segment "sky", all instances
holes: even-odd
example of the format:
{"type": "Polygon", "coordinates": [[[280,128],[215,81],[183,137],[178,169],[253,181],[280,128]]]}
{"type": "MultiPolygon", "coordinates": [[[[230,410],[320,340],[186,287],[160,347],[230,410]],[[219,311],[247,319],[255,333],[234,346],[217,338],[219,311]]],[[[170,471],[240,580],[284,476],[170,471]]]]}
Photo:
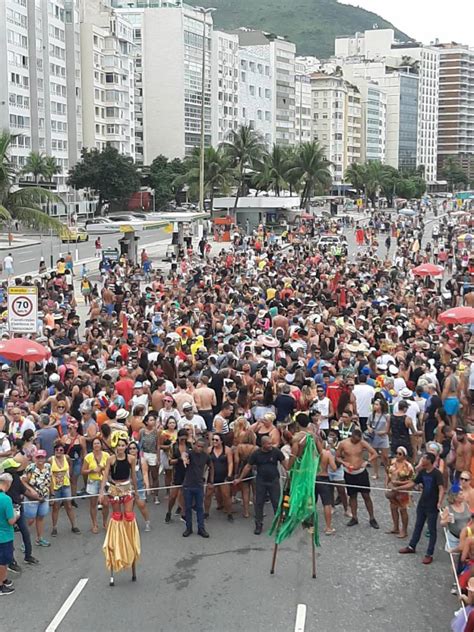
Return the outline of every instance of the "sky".
{"type": "Polygon", "coordinates": [[[339,0],[345,4],[351,4],[374,12],[389,21],[402,31],[419,41],[428,44],[437,38],[441,41],[455,41],[474,46],[474,0],[450,0],[446,2],[439,0],[339,0]]]}

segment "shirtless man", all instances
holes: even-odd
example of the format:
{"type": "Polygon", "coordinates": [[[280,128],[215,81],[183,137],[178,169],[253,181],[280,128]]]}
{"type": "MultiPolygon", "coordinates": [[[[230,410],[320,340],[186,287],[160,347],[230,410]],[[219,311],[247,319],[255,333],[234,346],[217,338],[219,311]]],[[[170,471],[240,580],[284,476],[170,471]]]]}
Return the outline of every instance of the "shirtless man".
{"type": "Polygon", "coordinates": [[[293,435],[291,449],[291,453],[288,464],[288,470],[290,470],[296,458],[302,455],[306,440],[307,435],[313,436],[318,451],[321,455],[323,448],[323,443],[320,436],[317,432],[317,428],[311,423],[308,415],[304,413],[300,413],[297,418],[298,422],[298,431],[293,435]]]}
{"type": "Polygon", "coordinates": [[[445,371],[445,379],[441,396],[444,409],[450,420],[450,424],[453,429],[457,426],[457,416],[460,407],[459,392],[459,380],[455,375],[456,365],[447,364],[445,371]]]}
{"type": "Polygon", "coordinates": [[[325,535],[333,535],[336,530],[332,526],[332,510],[334,503],[333,487],[327,484],[329,481],[329,476],[328,469],[330,468],[333,473],[337,470],[336,462],[334,457],[328,449],[322,448],[318,472],[316,479],[316,485],[315,489],[316,495],[316,503],[319,496],[323,505],[324,515],[326,525],[325,530],[325,535]]]}
{"type": "Polygon", "coordinates": [[[368,473],[366,469],[367,463],[362,456],[365,450],[369,455],[369,461],[373,463],[377,457],[377,452],[366,442],[362,438],[362,433],[359,428],[355,428],[348,439],[343,440],[339,445],[336,452],[336,461],[342,464],[344,471],[344,477],[347,487],[352,517],[346,526],[353,526],[358,524],[357,513],[358,508],[357,495],[360,491],[369,515],[369,525],[375,529],[380,529],[374,515],[374,511],[369,489],[370,485],[368,473]],[[360,490],[359,485],[368,489],[360,490]],[[353,485],[358,487],[351,487],[353,485]]]}
{"type": "Polygon", "coordinates": [[[470,471],[472,448],[470,443],[467,438],[465,429],[461,427],[456,427],[455,455],[456,454],[454,469],[454,477],[457,481],[459,479],[463,471],[470,471]]]}
{"type": "Polygon", "coordinates": [[[202,376],[198,385],[194,391],[193,396],[197,409],[199,415],[204,418],[209,432],[212,432],[213,426],[213,407],[217,406],[217,401],[215,391],[208,386],[208,382],[209,380],[207,376],[202,376]]]}

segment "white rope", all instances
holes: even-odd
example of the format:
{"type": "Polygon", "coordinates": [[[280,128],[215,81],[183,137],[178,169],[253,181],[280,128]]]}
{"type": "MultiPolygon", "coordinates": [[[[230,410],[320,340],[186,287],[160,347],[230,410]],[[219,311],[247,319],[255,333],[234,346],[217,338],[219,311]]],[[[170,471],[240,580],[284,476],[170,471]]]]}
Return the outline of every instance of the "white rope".
{"type": "Polygon", "coordinates": [[[446,542],[446,546],[450,559],[454,577],[459,600],[460,600],[465,620],[467,623],[468,617],[467,613],[464,602],[462,598],[462,591],[460,585],[457,571],[453,553],[450,550],[448,535],[448,531],[446,527],[443,527],[446,542]]]}

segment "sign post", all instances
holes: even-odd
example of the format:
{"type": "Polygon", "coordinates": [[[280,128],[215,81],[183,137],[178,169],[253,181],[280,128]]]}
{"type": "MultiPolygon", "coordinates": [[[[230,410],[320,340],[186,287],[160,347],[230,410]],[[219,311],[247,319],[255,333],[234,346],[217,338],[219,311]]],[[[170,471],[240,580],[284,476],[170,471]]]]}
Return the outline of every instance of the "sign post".
{"type": "Polygon", "coordinates": [[[38,305],[38,296],[36,287],[30,287],[10,286],[7,291],[8,330],[13,333],[37,333],[38,305]]]}

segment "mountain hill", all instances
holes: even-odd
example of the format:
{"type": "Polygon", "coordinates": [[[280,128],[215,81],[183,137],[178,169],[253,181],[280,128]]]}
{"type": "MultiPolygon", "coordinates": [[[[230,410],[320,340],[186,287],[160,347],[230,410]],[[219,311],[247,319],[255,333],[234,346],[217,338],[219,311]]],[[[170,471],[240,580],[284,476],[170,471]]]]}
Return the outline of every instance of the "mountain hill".
{"type": "Polygon", "coordinates": [[[342,4],[334,0],[265,0],[186,0],[189,4],[197,6],[214,6],[217,10],[213,16],[215,26],[224,30],[242,27],[259,29],[279,35],[285,35],[297,45],[298,55],[314,55],[319,58],[326,58],[334,53],[334,40],[336,36],[347,36],[373,28],[374,24],[379,28],[394,28],[396,38],[405,41],[412,38],[396,29],[393,25],[376,14],[354,6],[342,4]]]}

